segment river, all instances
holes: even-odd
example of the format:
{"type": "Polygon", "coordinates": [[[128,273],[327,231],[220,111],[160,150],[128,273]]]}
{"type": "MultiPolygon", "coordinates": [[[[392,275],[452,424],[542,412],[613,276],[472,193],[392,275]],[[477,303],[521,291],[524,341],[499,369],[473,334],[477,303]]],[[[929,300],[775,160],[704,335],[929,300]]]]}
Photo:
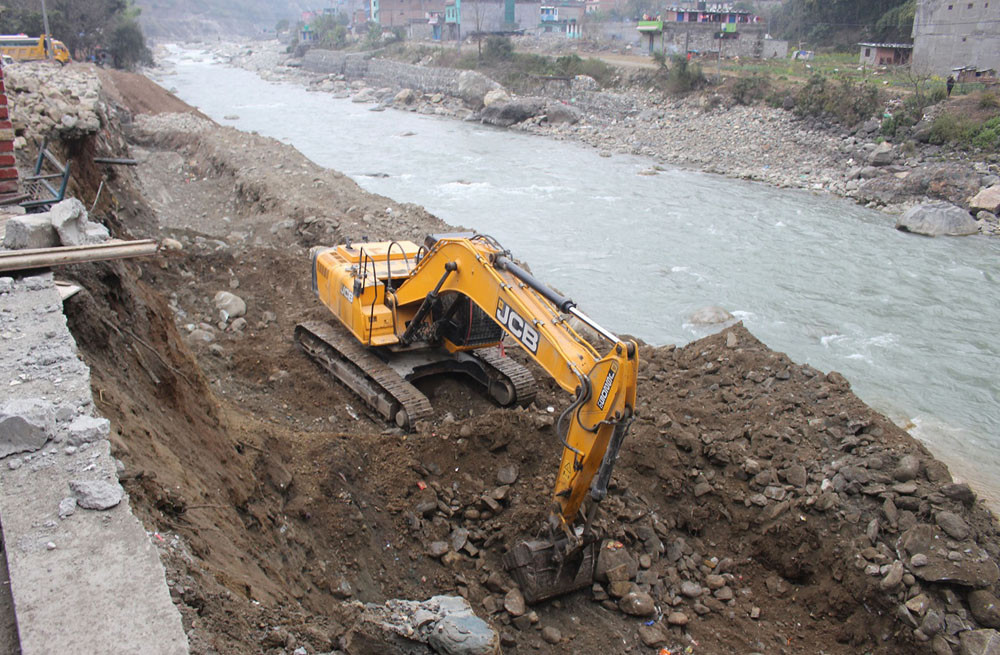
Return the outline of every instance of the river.
{"type": "Polygon", "coordinates": [[[726,308],[768,345],[816,368],[843,372],[861,398],[909,430],[961,478],[973,484],[998,508],[1000,459],[1000,341],[996,338],[1000,317],[1000,238],[926,238],[894,231],[892,217],[825,195],[782,189],[674,168],[652,176],[638,175],[652,166],[651,160],[625,155],[602,157],[589,146],[402,111],[372,112],[371,106],[261,79],[253,73],[223,65],[203,53],[174,51],[175,73],[159,81],[216,121],[288,142],[320,165],[342,171],[369,191],[423,206],[447,222],[490,234],[531,266],[535,274],[574,299],[584,311],[613,331],[634,335],[652,344],[684,343],[708,333],[687,320],[694,310],[713,304],[726,308]]]}

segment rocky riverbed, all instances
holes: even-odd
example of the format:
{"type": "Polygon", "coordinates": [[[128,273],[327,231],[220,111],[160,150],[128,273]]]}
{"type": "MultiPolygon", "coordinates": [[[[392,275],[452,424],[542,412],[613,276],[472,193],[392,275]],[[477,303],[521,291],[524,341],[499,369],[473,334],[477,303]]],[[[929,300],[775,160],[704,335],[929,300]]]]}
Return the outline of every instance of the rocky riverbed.
{"type": "MultiPolygon", "coordinates": [[[[496,83],[476,81],[450,95],[447,88],[416,89],[350,74],[321,72],[323,65],[309,65],[323,58],[307,53],[304,61],[286,54],[284,45],[272,41],[248,44],[214,44],[206,47],[214,54],[234,65],[255,71],[266,79],[297,82],[313,90],[372,104],[373,110],[393,109],[449,116],[461,120],[475,120],[558,139],[576,139],[608,153],[623,152],[649,157],[653,162],[645,174],[656,175],[658,166],[679,166],[786,187],[803,188],[845,197],[896,216],[921,204],[946,202],[967,212],[970,218],[957,233],[1000,234],[997,203],[971,203],[972,199],[988,188],[1000,194],[998,163],[914,141],[896,145],[879,139],[879,122],[873,119],[849,131],[814,119],[802,119],[783,109],[761,105],[741,106],[726,96],[711,92],[674,97],[626,84],[623,90],[599,91],[591,78],[578,77],[569,84],[558,82],[535,97],[515,97],[496,83]]],[[[928,233],[944,234],[948,230],[938,227],[928,233]]]]}

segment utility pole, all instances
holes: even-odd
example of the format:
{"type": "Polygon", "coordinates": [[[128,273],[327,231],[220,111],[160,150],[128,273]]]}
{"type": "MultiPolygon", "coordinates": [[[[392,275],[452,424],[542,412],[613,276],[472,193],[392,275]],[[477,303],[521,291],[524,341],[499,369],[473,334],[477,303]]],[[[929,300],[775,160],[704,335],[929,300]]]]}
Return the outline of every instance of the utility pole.
{"type": "Polygon", "coordinates": [[[46,58],[51,57],[52,51],[50,45],[51,37],[46,7],[45,0],[41,0],[44,30],[44,35],[43,35],[46,58]]]}

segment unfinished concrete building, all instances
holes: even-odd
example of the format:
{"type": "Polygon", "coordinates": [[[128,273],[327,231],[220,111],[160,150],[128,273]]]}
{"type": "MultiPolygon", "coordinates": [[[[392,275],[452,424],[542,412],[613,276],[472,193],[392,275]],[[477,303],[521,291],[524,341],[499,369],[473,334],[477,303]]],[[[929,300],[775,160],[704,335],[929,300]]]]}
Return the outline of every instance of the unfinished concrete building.
{"type": "Polygon", "coordinates": [[[951,73],[953,69],[970,66],[980,69],[1000,69],[1000,0],[918,0],[913,27],[913,45],[912,64],[913,70],[945,76],[951,73]]]}

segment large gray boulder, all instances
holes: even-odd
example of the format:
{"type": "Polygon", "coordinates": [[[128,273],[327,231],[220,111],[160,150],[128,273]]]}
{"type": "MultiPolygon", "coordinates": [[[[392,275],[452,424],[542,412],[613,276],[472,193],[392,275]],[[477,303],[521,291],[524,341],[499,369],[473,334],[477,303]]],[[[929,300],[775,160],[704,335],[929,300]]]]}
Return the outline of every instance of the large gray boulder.
{"type": "Polygon", "coordinates": [[[872,166],[884,166],[892,163],[897,156],[891,143],[883,142],[876,146],[869,156],[868,161],[872,166]]]}
{"type": "Polygon", "coordinates": [[[484,98],[489,91],[502,88],[498,83],[482,74],[475,71],[464,71],[459,75],[458,84],[458,94],[465,104],[474,109],[478,109],[483,107],[484,98]]]}
{"type": "Polygon", "coordinates": [[[582,114],[579,110],[572,106],[561,102],[550,102],[545,109],[545,113],[547,120],[550,124],[559,124],[563,123],[574,124],[581,120],[582,114]]]}
{"type": "Polygon", "coordinates": [[[940,201],[918,205],[908,210],[897,220],[896,228],[902,231],[929,236],[962,236],[976,234],[979,230],[975,220],[968,212],[957,206],[947,202],[940,201]]]}
{"type": "Polygon", "coordinates": [[[698,325],[712,325],[725,323],[734,319],[735,317],[723,308],[716,306],[707,306],[699,309],[693,312],[689,318],[690,323],[698,325]]]}
{"type": "Polygon", "coordinates": [[[507,127],[524,121],[544,113],[546,104],[544,99],[533,97],[513,98],[506,102],[497,102],[482,110],[480,118],[483,123],[502,127],[507,127]]]}

